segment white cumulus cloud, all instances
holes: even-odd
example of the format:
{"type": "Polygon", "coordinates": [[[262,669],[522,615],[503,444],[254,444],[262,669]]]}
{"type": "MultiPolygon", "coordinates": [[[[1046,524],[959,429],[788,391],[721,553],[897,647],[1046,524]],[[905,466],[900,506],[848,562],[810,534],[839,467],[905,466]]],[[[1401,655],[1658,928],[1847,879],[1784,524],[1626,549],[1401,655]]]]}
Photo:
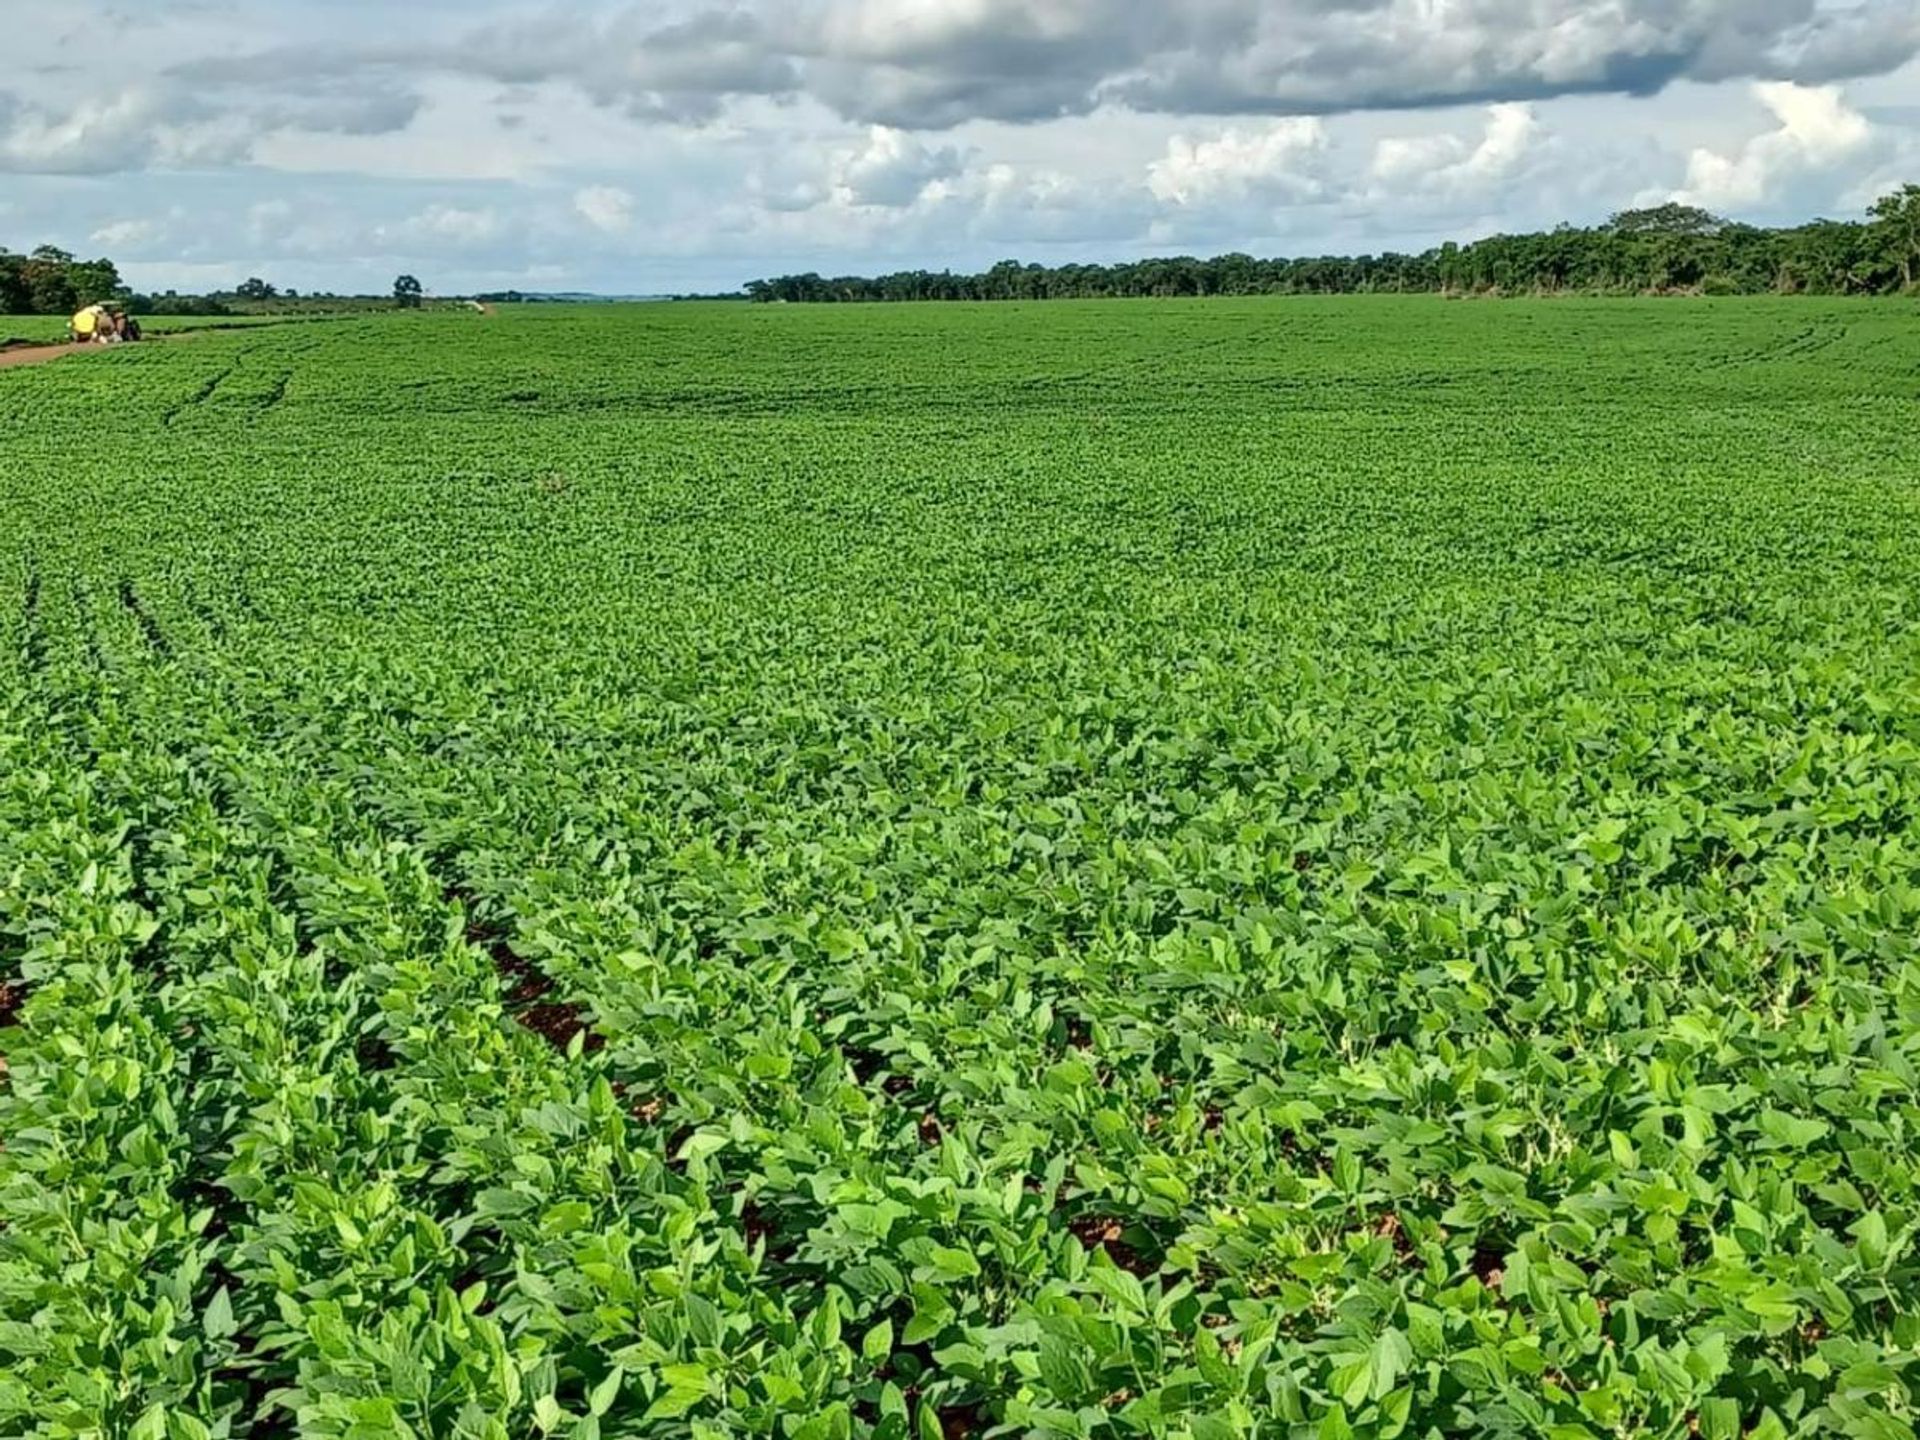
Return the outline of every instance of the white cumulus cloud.
{"type": "Polygon", "coordinates": [[[948,146],[931,146],[905,132],[885,126],[870,126],[863,143],[840,153],[833,164],[832,189],[835,198],[844,204],[898,208],[913,204],[934,183],[960,175],[964,162],[958,149],[948,146]]]}
{"type": "Polygon", "coordinates": [[[245,157],[250,137],[213,119],[190,97],[137,87],[85,99],[66,109],[30,105],[0,92],[0,171],[54,174],[103,174],[136,169],[230,164],[245,157]]]}
{"type": "Polygon", "coordinates": [[[1780,82],[1755,85],[1754,94],[1778,121],[1776,128],[1754,137],[1732,155],[1705,148],[1695,149],[1690,156],[1685,184],[1673,197],[1683,202],[1713,208],[1750,207],[1778,199],[1780,190],[1801,178],[1861,154],[1876,143],[1874,126],[1846,102],[1838,86],[1807,87],[1780,82]]]}
{"type": "Polygon", "coordinates": [[[1148,166],[1148,187],[1156,198],[1177,205],[1189,205],[1221,197],[1265,195],[1294,200],[1311,200],[1322,194],[1326,184],[1319,165],[1328,143],[1324,123],[1313,117],[1289,117],[1258,128],[1229,128],[1212,137],[1197,140],[1178,134],[1169,141],[1166,154],[1148,166]]]}
{"type": "MultiPolygon", "coordinates": [[[[493,205],[451,205],[435,203],[392,225],[374,225],[369,232],[369,240],[377,246],[399,246],[408,252],[420,250],[477,250],[499,238],[504,228],[493,205]]],[[[309,233],[309,242],[324,232],[324,221],[309,233]]],[[[288,235],[288,242],[294,242],[301,230],[288,235]]]]}
{"type": "Polygon", "coordinates": [[[1511,102],[1490,106],[1485,129],[1477,143],[1455,134],[1387,138],[1377,143],[1370,168],[1372,178],[1386,187],[1458,194],[1480,191],[1509,177],[1523,164],[1535,144],[1540,128],[1533,105],[1511,102]]]}
{"type": "Polygon", "coordinates": [[[448,241],[458,245],[477,245],[489,241],[499,233],[501,226],[498,214],[490,207],[470,208],[436,202],[405,221],[401,229],[405,237],[448,241]]]}
{"type": "Polygon", "coordinates": [[[611,185],[594,185],[577,190],[573,198],[575,212],[591,226],[609,235],[627,231],[632,225],[635,199],[628,191],[611,185]]]}
{"type": "Polygon", "coordinates": [[[164,236],[167,227],[163,221],[150,218],[128,218],[109,222],[91,231],[88,236],[92,242],[118,251],[136,251],[143,250],[164,236]]]}

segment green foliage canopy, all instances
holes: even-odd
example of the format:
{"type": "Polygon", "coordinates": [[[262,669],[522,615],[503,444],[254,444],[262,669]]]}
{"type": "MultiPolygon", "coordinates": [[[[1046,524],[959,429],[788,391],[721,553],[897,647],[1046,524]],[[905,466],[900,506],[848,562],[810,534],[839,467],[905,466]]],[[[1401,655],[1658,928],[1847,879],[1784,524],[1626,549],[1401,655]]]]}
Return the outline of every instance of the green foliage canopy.
{"type": "Polygon", "coordinates": [[[1920,1379],[1920,526],[1915,327],[1902,307],[1809,302],[1308,301],[846,310],[668,306],[431,313],[241,331],[0,374],[0,1330],[0,1434],[42,1437],[904,1437],[1899,1436],[1911,1434],[1920,1379]],[[75,446],[109,413],[140,445],[75,446]]]}

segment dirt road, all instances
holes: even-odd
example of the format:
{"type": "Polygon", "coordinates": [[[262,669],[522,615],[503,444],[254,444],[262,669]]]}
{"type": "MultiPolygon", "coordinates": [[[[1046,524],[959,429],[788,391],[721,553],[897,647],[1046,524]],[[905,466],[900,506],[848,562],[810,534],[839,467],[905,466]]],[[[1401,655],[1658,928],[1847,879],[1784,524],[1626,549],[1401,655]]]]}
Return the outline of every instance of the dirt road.
{"type": "MultiPolygon", "coordinates": [[[[75,353],[107,352],[121,348],[116,345],[64,342],[39,344],[30,343],[0,348],[0,369],[48,362],[75,353]]],[[[148,331],[138,343],[142,345],[165,341],[172,342],[212,333],[230,333],[236,330],[267,328],[268,324],[288,322],[267,322],[259,325],[205,325],[188,329],[157,332],[148,331]]]]}
{"type": "Polygon", "coordinates": [[[110,348],[88,344],[61,343],[59,344],[25,345],[0,349],[0,369],[47,362],[66,355],[88,350],[110,348]]]}

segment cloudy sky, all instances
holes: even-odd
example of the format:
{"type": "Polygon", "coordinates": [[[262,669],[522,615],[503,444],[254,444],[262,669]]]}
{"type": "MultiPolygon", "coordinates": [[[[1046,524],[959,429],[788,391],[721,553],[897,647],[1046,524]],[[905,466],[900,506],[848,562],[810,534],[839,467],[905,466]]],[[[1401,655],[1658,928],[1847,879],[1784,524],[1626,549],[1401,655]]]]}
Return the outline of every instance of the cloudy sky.
{"type": "Polygon", "coordinates": [[[1422,248],[1441,239],[1600,218],[1623,205],[1680,197],[1755,222],[1854,214],[1898,180],[1920,179],[1920,4],[1915,0],[656,0],[635,4],[485,0],[0,0],[10,61],[0,72],[0,243],[19,250],[44,241],[114,257],[138,287],[206,288],[255,274],[299,288],[383,289],[404,269],[440,292],[511,286],[643,293],[731,288],[754,276],[811,268],[831,272],[1246,250],[1261,254],[1422,248]]]}

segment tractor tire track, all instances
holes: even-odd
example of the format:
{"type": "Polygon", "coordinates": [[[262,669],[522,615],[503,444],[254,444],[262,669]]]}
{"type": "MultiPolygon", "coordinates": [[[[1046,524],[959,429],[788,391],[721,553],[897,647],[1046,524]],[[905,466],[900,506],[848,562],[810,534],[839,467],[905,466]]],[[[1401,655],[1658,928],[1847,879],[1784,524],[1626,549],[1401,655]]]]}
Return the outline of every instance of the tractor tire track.
{"type": "Polygon", "coordinates": [[[263,401],[258,408],[257,414],[263,416],[279,406],[282,402],[292,378],[292,371],[288,371],[280,376],[270,388],[263,401]]]}
{"type": "Polygon", "coordinates": [[[170,408],[163,414],[161,423],[164,428],[171,428],[181,415],[208,402],[223,381],[233,374],[238,365],[238,356],[234,361],[203,383],[195,393],[186,400],[170,408]]]}
{"type": "Polygon", "coordinates": [[[135,621],[151,650],[160,658],[169,658],[172,654],[172,644],[161,627],[141,600],[131,578],[122,579],[118,587],[119,601],[135,621]]]}
{"type": "Polygon", "coordinates": [[[37,563],[30,556],[27,563],[22,612],[23,618],[22,653],[23,665],[29,675],[37,675],[44,669],[46,656],[45,638],[42,632],[40,612],[42,581],[37,563]]]}

